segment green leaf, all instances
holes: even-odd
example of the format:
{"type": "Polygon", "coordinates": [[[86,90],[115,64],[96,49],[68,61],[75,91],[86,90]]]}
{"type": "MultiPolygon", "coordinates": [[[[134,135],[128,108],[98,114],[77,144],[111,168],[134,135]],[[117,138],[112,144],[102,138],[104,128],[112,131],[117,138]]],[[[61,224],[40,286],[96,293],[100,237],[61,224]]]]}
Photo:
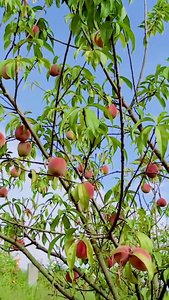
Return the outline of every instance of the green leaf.
{"type": "Polygon", "coordinates": [[[98,128],[100,123],[94,111],[93,111],[88,108],[84,108],[84,118],[87,128],[90,128],[95,136],[96,134],[97,136],[98,130],[98,128]]]}
{"type": "Polygon", "coordinates": [[[70,130],[71,128],[74,133],[76,131],[78,116],[78,110],[77,110],[73,111],[74,112],[70,115],[69,120],[69,122],[70,130]]]}
{"type": "Polygon", "coordinates": [[[87,257],[90,265],[92,268],[93,262],[93,248],[90,242],[90,241],[85,238],[83,238],[83,240],[85,243],[87,247],[87,257]]]}
{"type": "Polygon", "coordinates": [[[78,34],[81,29],[81,22],[78,12],[77,14],[73,16],[70,26],[70,28],[72,31],[73,35],[78,34]]]}
{"type": "Polygon", "coordinates": [[[122,82],[123,80],[132,91],[132,86],[133,88],[131,81],[127,78],[123,76],[120,76],[120,79],[122,79],[122,82]]]}
{"type": "Polygon", "coordinates": [[[54,231],[56,226],[58,225],[60,218],[58,215],[52,222],[50,226],[50,230],[53,231],[54,231]]]}
{"type": "Polygon", "coordinates": [[[169,67],[166,67],[163,71],[163,75],[169,82],[169,67]]]}
{"type": "Polygon", "coordinates": [[[44,47],[54,55],[55,55],[55,53],[53,49],[48,43],[44,43],[44,47]]]}
{"type": "Polygon", "coordinates": [[[78,202],[79,200],[78,186],[78,184],[74,189],[72,193],[73,199],[74,197],[75,202],[78,202]]]}
{"type": "Polygon", "coordinates": [[[148,272],[149,277],[149,281],[151,281],[153,279],[154,273],[154,268],[153,263],[148,257],[143,254],[138,252],[134,252],[134,254],[133,255],[137,257],[142,261],[140,262],[143,262],[146,267],[146,268],[148,272]]]}
{"type": "Polygon", "coordinates": [[[140,232],[136,232],[136,237],[137,237],[139,241],[140,247],[147,251],[148,253],[152,253],[154,247],[153,244],[152,240],[146,235],[144,233],[140,232]]]}
{"type": "Polygon", "coordinates": [[[122,22],[118,23],[121,25],[124,30],[126,34],[130,39],[132,43],[132,54],[134,52],[135,48],[135,36],[131,29],[130,28],[126,23],[122,22]]]}
{"type": "Polygon", "coordinates": [[[86,186],[82,183],[83,184],[79,184],[78,187],[78,191],[79,201],[82,211],[86,212],[88,210],[89,204],[89,197],[88,192],[86,186]]]}
{"type": "Polygon", "coordinates": [[[64,225],[65,229],[69,229],[70,227],[70,222],[66,215],[63,215],[62,220],[62,221],[64,225]]]}
{"type": "Polygon", "coordinates": [[[169,268],[167,268],[163,273],[163,275],[165,283],[167,283],[167,282],[169,279],[169,268]]]}
{"type": "MultiPolygon", "coordinates": [[[[64,114],[64,118],[63,119],[60,123],[59,133],[61,137],[62,136],[64,124],[67,123],[67,119],[68,120],[70,115],[76,110],[80,108],[77,107],[73,107],[69,109],[69,112],[64,114]]],[[[72,127],[71,129],[74,131],[72,127]]]]}
{"type": "Polygon", "coordinates": [[[74,238],[70,238],[70,239],[66,241],[64,245],[64,250],[67,257],[68,251],[68,250],[73,243],[74,243],[75,239],[74,238]]]}
{"type": "Polygon", "coordinates": [[[58,178],[56,177],[54,177],[51,184],[53,190],[56,190],[58,186],[58,178]]]}
{"type": "Polygon", "coordinates": [[[32,180],[32,184],[36,183],[38,180],[38,176],[35,170],[33,169],[31,169],[31,174],[32,178],[31,182],[32,180]]]}
{"type": "Polygon", "coordinates": [[[110,190],[105,194],[104,199],[104,203],[105,205],[111,196],[113,192],[111,191],[113,190],[110,190]]]}
{"type": "Polygon", "coordinates": [[[131,265],[128,263],[127,264],[125,267],[125,275],[127,279],[127,281],[131,283],[136,284],[138,283],[138,281],[136,277],[132,271],[131,265]]]}
{"type": "Polygon", "coordinates": [[[141,119],[133,126],[133,128],[131,133],[132,135],[132,139],[134,139],[134,134],[135,130],[139,127],[138,126],[144,122],[148,122],[149,121],[154,122],[153,118],[149,117],[145,117],[141,119]]]}
{"type": "Polygon", "coordinates": [[[56,243],[62,235],[59,235],[56,237],[50,242],[48,250],[48,259],[50,259],[50,255],[56,243]]]}
{"type": "Polygon", "coordinates": [[[43,56],[42,52],[40,50],[38,45],[33,45],[35,57],[36,55],[38,58],[42,58],[43,56]]]}
{"type": "Polygon", "coordinates": [[[74,269],[73,268],[75,263],[76,253],[77,243],[75,242],[76,243],[72,243],[67,252],[67,261],[70,271],[74,269]]]}
{"type": "Polygon", "coordinates": [[[15,203],[15,207],[19,216],[21,216],[21,209],[19,205],[15,203]]]}
{"type": "Polygon", "coordinates": [[[161,125],[159,125],[155,127],[155,131],[157,142],[162,158],[164,158],[168,145],[169,133],[166,131],[165,126],[161,125]]]}
{"type": "Polygon", "coordinates": [[[42,237],[42,241],[43,245],[45,245],[47,241],[47,237],[45,233],[43,233],[42,237]]]}

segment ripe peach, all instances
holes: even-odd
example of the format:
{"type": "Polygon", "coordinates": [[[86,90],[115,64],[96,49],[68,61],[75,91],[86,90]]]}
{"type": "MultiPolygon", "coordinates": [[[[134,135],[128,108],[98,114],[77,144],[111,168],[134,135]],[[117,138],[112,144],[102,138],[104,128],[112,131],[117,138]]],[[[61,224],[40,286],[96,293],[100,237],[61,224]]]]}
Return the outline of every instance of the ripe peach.
{"type": "Polygon", "coordinates": [[[39,30],[39,26],[35,25],[33,25],[32,29],[35,36],[38,32],[39,34],[40,28],[39,30]]]}
{"type": "Polygon", "coordinates": [[[99,30],[95,33],[94,40],[94,41],[97,46],[102,48],[103,46],[103,41],[100,35],[100,30],[99,30]]]}
{"type": "Polygon", "coordinates": [[[104,165],[100,168],[100,169],[103,174],[108,174],[109,173],[109,169],[108,166],[104,165]]]}
{"type": "Polygon", "coordinates": [[[54,77],[58,76],[61,72],[58,68],[59,67],[55,64],[54,63],[51,67],[50,71],[49,72],[50,75],[54,77]]]}
{"type": "Polygon", "coordinates": [[[130,254],[129,262],[130,262],[133,267],[137,269],[142,271],[146,271],[147,269],[144,263],[136,256],[135,255],[135,254],[140,253],[144,255],[151,261],[152,261],[152,259],[149,253],[145,250],[139,247],[135,247],[130,254]]]}
{"type": "Polygon", "coordinates": [[[1,189],[0,187],[0,197],[7,197],[8,193],[8,190],[6,188],[2,187],[1,189]]]}
{"type": "Polygon", "coordinates": [[[80,240],[77,245],[76,252],[76,256],[79,258],[83,259],[87,259],[87,247],[84,241],[80,240]]]}
{"type": "Polygon", "coordinates": [[[141,186],[141,190],[145,193],[149,193],[151,190],[151,186],[149,184],[145,183],[141,186]]]}
{"type": "Polygon", "coordinates": [[[111,256],[108,258],[107,257],[108,267],[111,268],[115,263],[114,255],[113,255],[111,256]]]}
{"type": "MultiPolygon", "coordinates": [[[[115,213],[113,213],[110,218],[110,223],[113,225],[117,214],[115,213]]],[[[123,220],[123,216],[124,215],[120,214],[118,220],[123,220]]]]}
{"type": "MultiPolygon", "coordinates": [[[[71,283],[72,283],[72,280],[68,271],[66,274],[66,280],[71,283]]],[[[79,274],[75,271],[73,271],[74,275],[74,277],[73,281],[75,281],[79,278],[79,274]]]]}
{"type": "Polygon", "coordinates": [[[15,167],[11,169],[10,174],[12,177],[16,177],[15,178],[20,176],[21,172],[21,170],[20,169],[16,169],[15,167]]]}
{"type": "Polygon", "coordinates": [[[5,79],[11,79],[11,77],[7,75],[6,69],[7,71],[7,64],[5,65],[4,66],[2,70],[2,77],[5,79]]]}
{"type": "Polygon", "coordinates": [[[66,133],[66,135],[67,139],[72,140],[74,140],[75,136],[73,132],[70,130],[66,133]]]}
{"type": "Polygon", "coordinates": [[[32,149],[32,147],[30,143],[28,142],[20,142],[18,145],[18,152],[19,156],[21,156],[25,157],[29,155],[32,149]]]}
{"type": "Polygon", "coordinates": [[[150,178],[155,178],[157,175],[159,170],[157,165],[153,163],[151,163],[147,166],[146,171],[146,175],[150,178]]]}
{"type": "Polygon", "coordinates": [[[77,169],[81,174],[84,170],[84,165],[79,165],[77,168],[77,169]]]}
{"type": "Polygon", "coordinates": [[[89,195],[89,198],[93,198],[94,194],[94,189],[93,185],[89,182],[85,182],[83,183],[86,187],[89,195]]]}
{"type": "Polygon", "coordinates": [[[131,248],[128,246],[123,245],[118,247],[117,247],[116,251],[119,251],[116,253],[114,253],[114,258],[116,262],[122,266],[126,266],[125,265],[129,259],[130,255],[131,248]]]}
{"type": "Polygon", "coordinates": [[[166,200],[164,198],[160,198],[157,202],[157,205],[160,207],[165,207],[167,204],[166,200]]]}
{"type": "MultiPolygon", "coordinates": [[[[116,117],[118,112],[116,106],[112,104],[110,105],[109,105],[106,107],[109,111],[113,118],[115,118],[116,117]]],[[[107,118],[108,120],[109,117],[105,111],[104,114],[105,118],[107,118]]]]}
{"type": "Polygon", "coordinates": [[[31,135],[29,130],[27,129],[26,128],[24,125],[22,125],[18,127],[15,132],[15,138],[21,141],[21,142],[25,142],[26,140],[30,138],[31,135]]]}
{"type": "Polygon", "coordinates": [[[1,148],[5,145],[6,141],[6,140],[3,134],[0,132],[0,148],[1,148]]]}
{"type": "Polygon", "coordinates": [[[92,171],[85,171],[84,176],[87,180],[88,179],[92,178],[94,174],[93,173],[92,171]]]}
{"type": "Polygon", "coordinates": [[[48,168],[49,170],[49,174],[53,175],[57,177],[61,176],[65,176],[65,174],[67,166],[65,159],[64,159],[60,157],[54,157],[49,160],[48,168]]]}

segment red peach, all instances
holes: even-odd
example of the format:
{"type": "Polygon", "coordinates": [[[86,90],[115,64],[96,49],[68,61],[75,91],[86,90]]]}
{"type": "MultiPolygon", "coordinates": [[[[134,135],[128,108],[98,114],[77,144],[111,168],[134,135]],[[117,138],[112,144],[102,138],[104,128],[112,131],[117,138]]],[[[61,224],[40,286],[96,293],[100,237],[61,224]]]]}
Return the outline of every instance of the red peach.
{"type": "Polygon", "coordinates": [[[59,67],[55,64],[54,63],[51,67],[50,71],[49,72],[50,75],[54,77],[58,76],[61,72],[58,68],[59,67]]]}
{"type": "Polygon", "coordinates": [[[65,176],[65,174],[67,166],[65,159],[64,159],[60,157],[54,157],[49,160],[48,168],[49,170],[49,174],[50,174],[57,177],[61,176],[65,176]]]}
{"type": "Polygon", "coordinates": [[[108,258],[107,257],[108,267],[111,268],[115,263],[114,255],[113,255],[111,256],[108,258]]]}
{"type": "Polygon", "coordinates": [[[85,171],[84,176],[87,180],[88,179],[92,178],[94,174],[93,173],[92,171],[85,171]]]}
{"type": "Polygon", "coordinates": [[[3,187],[4,188],[0,188],[0,197],[7,197],[8,193],[8,190],[7,189],[3,187]]]}
{"type": "Polygon", "coordinates": [[[35,25],[33,25],[32,29],[35,36],[38,32],[39,34],[40,28],[39,30],[39,26],[35,25]]]}
{"type": "Polygon", "coordinates": [[[30,138],[31,135],[29,130],[27,129],[26,128],[24,125],[22,125],[18,127],[15,132],[15,138],[21,141],[21,142],[25,142],[26,140],[30,138]]]}
{"type": "Polygon", "coordinates": [[[164,198],[160,198],[157,202],[157,205],[160,207],[165,207],[167,204],[166,200],[164,198]]]}
{"type": "MultiPolygon", "coordinates": [[[[116,106],[112,104],[110,105],[109,105],[106,107],[110,113],[113,118],[115,118],[116,117],[118,112],[116,106]]],[[[108,120],[109,117],[105,111],[104,114],[105,118],[107,118],[108,120]]]]}
{"type": "Polygon", "coordinates": [[[73,140],[75,136],[73,132],[70,130],[66,133],[66,135],[67,139],[72,140],[73,140]]]}
{"type": "Polygon", "coordinates": [[[89,196],[89,198],[93,198],[94,194],[94,189],[93,185],[89,182],[84,182],[85,187],[86,186],[89,196]]]}
{"type": "Polygon", "coordinates": [[[18,145],[18,152],[19,156],[21,156],[25,157],[29,155],[32,149],[32,147],[30,143],[28,142],[20,142],[18,145]]]}
{"type": "Polygon", "coordinates": [[[83,259],[87,259],[87,247],[84,241],[80,240],[77,245],[76,252],[76,256],[79,258],[83,259]]]}
{"type": "Polygon", "coordinates": [[[135,254],[140,253],[144,255],[151,261],[152,261],[152,259],[149,253],[145,250],[139,247],[135,247],[130,254],[129,262],[130,262],[133,267],[137,269],[142,271],[146,271],[147,269],[144,263],[136,256],[135,255],[135,254]]]}
{"type": "Polygon", "coordinates": [[[149,184],[145,183],[141,186],[141,190],[145,193],[149,193],[151,190],[151,186],[149,184]]]}
{"type": "Polygon", "coordinates": [[[103,41],[100,35],[100,30],[99,30],[95,33],[94,40],[94,41],[97,46],[102,48],[103,46],[103,41]]]}
{"type": "MultiPolygon", "coordinates": [[[[118,214],[114,213],[113,213],[110,218],[110,221],[112,225],[113,225],[116,218],[116,215],[118,214]]],[[[120,214],[118,220],[123,220],[123,216],[124,215],[120,214]]]]}
{"type": "Polygon", "coordinates": [[[21,172],[21,170],[20,169],[16,169],[15,167],[11,169],[10,174],[12,177],[16,177],[15,178],[20,176],[21,172]]]}
{"type": "Polygon", "coordinates": [[[77,169],[81,174],[84,170],[84,165],[79,165],[77,168],[77,169]]]}
{"type": "Polygon", "coordinates": [[[3,134],[0,132],[0,148],[1,148],[5,145],[6,141],[6,140],[3,134]]]}
{"type": "Polygon", "coordinates": [[[109,169],[108,166],[104,165],[100,168],[101,172],[103,172],[103,174],[108,174],[109,173],[109,169]]]}
{"type": "Polygon", "coordinates": [[[11,79],[11,77],[7,75],[6,69],[7,71],[7,64],[5,65],[4,66],[2,70],[2,77],[5,79],[11,79]]]}
{"type": "Polygon", "coordinates": [[[122,266],[126,266],[125,265],[129,259],[130,255],[131,248],[128,246],[122,246],[124,245],[117,247],[116,251],[119,251],[116,253],[114,253],[114,258],[116,262],[122,266]]]}
{"type": "MultiPolygon", "coordinates": [[[[72,283],[72,280],[68,271],[66,274],[66,280],[71,283],[72,283]]],[[[73,271],[74,275],[74,277],[73,281],[75,281],[79,278],[79,274],[75,271],[73,271]]]]}
{"type": "Polygon", "coordinates": [[[159,170],[157,165],[153,163],[151,163],[147,166],[146,171],[146,175],[150,178],[155,178],[157,175],[159,170]]]}

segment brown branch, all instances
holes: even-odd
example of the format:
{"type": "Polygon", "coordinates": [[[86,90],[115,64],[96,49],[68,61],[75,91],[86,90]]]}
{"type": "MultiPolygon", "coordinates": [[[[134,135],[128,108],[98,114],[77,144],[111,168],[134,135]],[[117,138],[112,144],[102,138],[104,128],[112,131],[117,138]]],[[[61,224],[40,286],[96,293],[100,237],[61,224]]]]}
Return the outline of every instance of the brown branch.
{"type": "Polygon", "coordinates": [[[143,76],[144,71],[147,57],[148,47],[148,42],[147,25],[147,2],[148,1],[144,0],[144,11],[145,27],[145,47],[143,61],[141,70],[139,78],[137,85],[135,94],[133,99],[130,105],[131,108],[134,105],[136,97],[137,97],[137,93],[140,86],[141,81],[143,76]]]}
{"type": "Polygon", "coordinates": [[[117,82],[117,94],[119,101],[120,122],[121,132],[121,174],[120,191],[120,195],[119,200],[117,213],[114,221],[112,225],[110,230],[110,234],[114,229],[116,225],[120,215],[120,213],[122,206],[123,201],[124,183],[124,169],[125,165],[124,148],[124,125],[123,106],[123,102],[121,93],[121,89],[119,72],[117,58],[114,41],[113,38],[113,34],[111,37],[111,44],[113,51],[114,62],[116,78],[117,82]]]}
{"type": "MultiPolygon", "coordinates": [[[[63,63],[60,76],[59,79],[59,81],[57,91],[56,99],[55,103],[55,107],[56,109],[57,108],[59,96],[60,89],[62,78],[63,73],[66,62],[67,57],[69,48],[70,41],[71,43],[72,32],[70,32],[68,43],[64,57],[63,63]]],[[[57,112],[55,108],[53,124],[52,133],[51,143],[50,152],[50,156],[52,156],[53,148],[53,143],[55,134],[56,120],[56,116],[57,112]]]]}

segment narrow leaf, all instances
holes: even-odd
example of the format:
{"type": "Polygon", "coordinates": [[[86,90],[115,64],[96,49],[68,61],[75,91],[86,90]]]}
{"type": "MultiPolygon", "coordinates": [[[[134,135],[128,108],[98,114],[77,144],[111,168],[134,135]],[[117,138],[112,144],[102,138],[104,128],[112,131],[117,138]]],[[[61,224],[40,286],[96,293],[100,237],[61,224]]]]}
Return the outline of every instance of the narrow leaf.
{"type": "Polygon", "coordinates": [[[72,244],[69,248],[67,252],[67,261],[70,271],[73,269],[75,263],[76,253],[77,243],[72,243],[72,244]]]}

